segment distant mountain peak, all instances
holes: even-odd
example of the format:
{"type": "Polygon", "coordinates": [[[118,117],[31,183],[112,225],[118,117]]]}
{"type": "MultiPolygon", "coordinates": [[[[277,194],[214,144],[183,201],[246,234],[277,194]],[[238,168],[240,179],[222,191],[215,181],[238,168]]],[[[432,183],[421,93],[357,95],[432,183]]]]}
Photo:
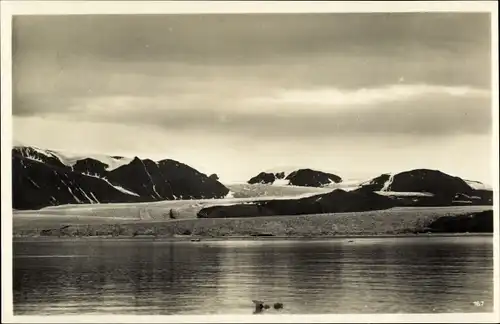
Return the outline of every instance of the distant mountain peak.
{"type": "Polygon", "coordinates": [[[465,180],[459,177],[451,175],[439,170],[428,169],[420,168],[391,174],[385,173],[368,181],[362,182],[357,190],[368,192],[376,192],[381,195],[435,197],[436,204],[441,198],[440,205],[449,200],[450,205],[456,197],[468,197],[472,199],[468,203],[485,204],[492,204],[492,192],[482,192],[479,190],[488,191],[487,186],[475,181],[465,180]]]}
{"type": "Polygon", "coordinates": [[[286,169],[288,170],[273,169],[274,173],[266,172],[264,171],[253,177],[247,182],[250,184],[263,184],[286,185],[317,187],[321,187],[341,182],[342,178],[334,174],[316,170],[309,168],[300,168],[298,169],[286,169]]]}

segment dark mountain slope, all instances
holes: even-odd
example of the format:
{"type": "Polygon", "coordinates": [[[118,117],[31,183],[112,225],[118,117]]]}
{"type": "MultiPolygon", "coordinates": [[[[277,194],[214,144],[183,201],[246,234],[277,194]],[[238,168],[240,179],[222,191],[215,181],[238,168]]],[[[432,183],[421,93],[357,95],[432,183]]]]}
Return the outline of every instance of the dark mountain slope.
{"type": "Polygon", "coordinates": [[[329,213],[352,212],[387,209],[398,205],[393,199],[370,192],[349,192],[338,189],[328,193],[299,199],[288,199],[278,200],[258,201],[246,204],[238,204],[227,206],[213,206],[202,209],[198,214],[198,218],[252,217],[279,215],[291,215],[314,214],[329,213]]]}
{"type": "Polygon", "coordinates": [[[112,168],[105,162],[89,157],[70,162],[59,157],[57,152],[25,147],[17,147],[12,150],[13,208],[18,209],[37,209],[48,206],[65,204],[127,202],[144,202],[177,199],[223,198],[229,193],[228,189],[215,179],[211,178],[184,164],[173,160],[165,160],[158,162],[147,159],[142,160],[136,157],[132,160],[128,159],[120,166],[112,168]]]}
{"type": "Polygon", "coordinates": [[[88,203],[135,202],[140,201],[139,197],[129,194],[123,192],[99,178],[84,175],[80,173],[72,171],[65,167],[55,167],[15,155],[12,156],[12,179],[13,209],[37,209],[53,205],[88,203]]]}

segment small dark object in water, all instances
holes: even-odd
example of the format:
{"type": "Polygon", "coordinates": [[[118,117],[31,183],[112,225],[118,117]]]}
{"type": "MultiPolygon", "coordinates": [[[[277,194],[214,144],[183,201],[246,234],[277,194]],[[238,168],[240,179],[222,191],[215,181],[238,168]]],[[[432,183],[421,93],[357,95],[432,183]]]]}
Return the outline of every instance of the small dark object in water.
{"type": "Polygon", "coordinates": [[[270,237],[274,236],[274,234],[268,233],[255,233],[251,234],[251,236],[260,237],[270,237]]]}
{"type": "Polygon", "coordinates": [[[255,309],[254,314],[257,313],[261,313],[264,308],[264,303],[262,301],[252,300],[252,301],[255,305],[255,309]]]}
{"type": "Polygon", "coordinates": [[[352,240],[348,240],[349,243],[355,242],[352,240]]]}
{"type": "Polygon", "coordinates": [[[200,238],[194,238],[190,240],[193,242],[199,242],[200,240],[200,238]]]}
{"type": "MultiPolygon", "coordinates": [[[[260,313],[265,309],[270,309],[270,305],[266,304],[263,303],[265,302],[254,300],[252,300],[255,305],[255,309],[254,314],[259,313],[260,313]]],[[[281,303],[275,303],[273,307],[277,310],[283,308],[283,304],[281,303]]]]}

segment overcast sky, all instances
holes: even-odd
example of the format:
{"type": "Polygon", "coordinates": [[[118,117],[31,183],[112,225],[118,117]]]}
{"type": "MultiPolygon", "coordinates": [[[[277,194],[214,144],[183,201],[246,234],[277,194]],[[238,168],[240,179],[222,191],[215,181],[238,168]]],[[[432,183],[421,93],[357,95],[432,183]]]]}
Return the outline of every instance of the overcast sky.
{"type": "Polygon", "coordinates": [[[13,24],[13,124],[15,142],[53,149],[155,158],[172,158],[188,164],[205,173],[218,173],[223,182],[245,180],[261,171],[282,165],[305,166],[338,173],[342,177],[373,175],[416,168],[431,168],[464,177],[492,183],[491,156],[490,22],[488,14],[356,14],[249,15],[53,16],[15,17],[13,24]]]}

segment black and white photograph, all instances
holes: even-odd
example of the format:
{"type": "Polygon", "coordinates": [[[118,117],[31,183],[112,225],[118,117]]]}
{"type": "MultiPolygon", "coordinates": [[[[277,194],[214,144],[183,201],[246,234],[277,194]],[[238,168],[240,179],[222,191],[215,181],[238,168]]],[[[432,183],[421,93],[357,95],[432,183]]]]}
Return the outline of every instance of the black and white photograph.
{"type": "MultiPolygon", "coordinates": [[[[2,14],[2,237],[2,278],[8,258],[10,306],[13,318],[68,316],[186,316],[245,316],[246,322],[263,321],[280,316],[330,314],[360,316],[395,315],[430,314],[436,323],[453,314],[488,322],[497,316],[498,184],[498,37],[497,2],[466,2],[472,10],[459,10],[443,1],[440,10],[392,10],[389,2],[375,10],[321,10],[327,1],[303,12],[280,10],[241,12],[212,2],[192,3],[193,12],[179,11],[144,0],[144,11],[112,11],[127,5],[112,0],[105,11],[98,1],[87,3],[88,13],[79,12],[77,1],[73,12],[42,10],[35,14],[16,13],[15,7],[24,1],[2,1],[10,14],[2,14]]],[[[282,2],[283,8],[292,8],[294,2],[282,2]]]]}

